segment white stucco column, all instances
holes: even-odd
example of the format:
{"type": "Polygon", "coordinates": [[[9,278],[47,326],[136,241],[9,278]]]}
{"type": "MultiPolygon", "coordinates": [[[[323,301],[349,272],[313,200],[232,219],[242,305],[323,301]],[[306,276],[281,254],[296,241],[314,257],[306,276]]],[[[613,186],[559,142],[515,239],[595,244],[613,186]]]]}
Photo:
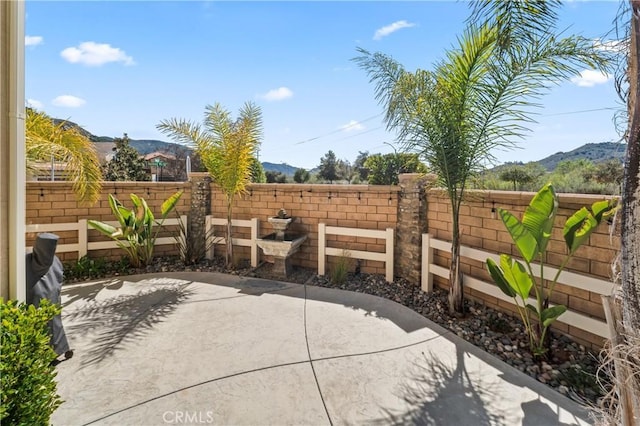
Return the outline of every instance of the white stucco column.
{"type": "Polygon", "coordinates": [[[25,166],[25,137],[24,126],[25,122],[24,65],[24,22],[25,10],[23,1],[1,1],[0,6],[0,219],[0,295],[5,298],[24,300],[26,296],[25,279],[25,166]]]}

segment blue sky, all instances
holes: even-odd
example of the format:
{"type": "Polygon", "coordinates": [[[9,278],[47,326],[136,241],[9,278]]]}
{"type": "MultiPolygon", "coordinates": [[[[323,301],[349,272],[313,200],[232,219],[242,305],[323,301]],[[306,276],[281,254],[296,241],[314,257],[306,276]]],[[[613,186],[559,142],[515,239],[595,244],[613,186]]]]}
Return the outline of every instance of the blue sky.
{"type": "MultiPolygon", "coordinates": [[[[116,137],[126,132],[132,138],[169,140],[155,129],[160,120],[176,117],[201,122],[205,105],[219,102],[235,114],[245,101],[254,101],[263,109],[264,135],[259,159],[308,168],[316,167],[328,149],[352,162],[360,151],[391,153],[394,136],[384,130],[381,108],[374,99],[374,89],[365,73],[352,62],[357,47],[389,54],[409,69],[429,69],[453,46],[471,10],[465,2],[416,1],[412,2],[251,2],[150,1],[76,2],[26,1],[26,99],[33,106],[53,116],[72,120],[96,135],[116,137]]],[[[527,139],[519,143],[520,149],[495,153],[499,161],[534,161],[559,151],[569,151],[586,143],[620,140],[613,123],[614,108],[621,108],[611,77],[587,72],[580,78],[561,84],[542,100],[544,105],[527,139]]],[[[561,7],[561,27],[586,37],[603,40],[611,30],[620,3],[611,1],[569,1],[561,7]]]]}

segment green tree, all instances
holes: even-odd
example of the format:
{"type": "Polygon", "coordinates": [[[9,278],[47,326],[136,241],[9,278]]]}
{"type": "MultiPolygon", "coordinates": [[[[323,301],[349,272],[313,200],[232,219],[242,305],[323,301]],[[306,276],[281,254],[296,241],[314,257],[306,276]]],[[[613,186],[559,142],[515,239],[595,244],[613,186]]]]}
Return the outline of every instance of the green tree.
{"type": "Polygon", "coordinates": [[[299,183],[303,183],[308,182],[310,178],[310,174],[307,170],[302,168],[298,168],[295,172],[293,178],[294,182],[299,183]]]}
{"type": "Polygon", "coordinates": [[[267,182],[267,180],[264,168],[261,163],[257,158],[258,157],[253,157],[251,161],[251,182],[256,183],[263,183],[267,182]]]}
{"type": "Polygon", "coordinates": [[[56,125],[50,116],[27,107],[25,126],[25,150],[28,170],[33,170],[35,162],[45,162],[50,163],[53,158],[56,162],[64,164],[64,168],[73,184],[73,191],[79,200],[90,203],[94,203],[100,198],[102,175],[99,158],[92,142],[74,126],[69,126],[62,122],[56,125]]]}
{"type": "Polygon", "coordinates": [[[264,174],[266,174],[266,183],[286,183],[286,175],[281,172],[275,171],[268,171],[264,174]]]}
{"type": "Polygon", "coordinates": [[[591,160],[585,159],[577,159],[575,160],[566,160],[560,162],[547,178],[548,181],[554,184],[558,192],[591,193],[596,192],[600,192],[592,178],[595,171],[595,165],[591,160]]]}
{"type": "Polygon", "coordinates": [[[338,179],[337,159],[335,153],[330,149],[320,161],[319,170],[317,174],[319,178],[331,183],[338,179]]]}
{"type": "Polygon", "coordinates": [[[520,191],[524,190],[523,186],[534,182],[543,175],[544,175],[545,171],[544,167],[536,163],[521,164],[511,164],[507,166],[500,172],[499,176],[502,181],[512,182],[514,191],[520,190],[520,191]]]}
{"type": "Polygon", "coordinates": [[[369,156],[369,151],[359,151],[358,155],[355,160],[353,164],[353,168],[358,177],[359,181],[363,182],[367,181],[368,177],[369,170],[365,166],[366,161],[369,156]]]}
{"type": "Polygon", "coordinates": [[[510,147],[525,133],[527,123],[533,122],[532,113],[536,100],[552,86],[587,67],[607,71],[608,53],[597,49],[592,40],[577,36],[564,37],[555,33],[558,2],[509,1],[487,0],[472,3],[473,11],[457,47],[446,52],[445,58],[429,70],[408,71],[399,63],[389,56],[360,49],[355,62],[366,71],[375,87],[375,98],[385,107],[385,120],[388,129],[396,132],[404,150],[418,153],[438,176],[440,184],[446,189],[451,203],[452,231],[449,308],[452,313],[464,311],[462,273],[460,269],[460,239],[459,212],[468,181],[493,159],[491,152],[496,148],[510,147]]]}
{"type": "Polygon", "coordinates": [[[604,184],[613,184],[617,186],[621,185],[624,174],[623,164],[618,159],[611,159],[597,163],[593,172],[592,177],[596,182],[604,184]]]}
{"type": "Polygon", "coordinates": [[[426,173],[427,169],[425,165],[420,162],[419,156],[415,153],[391,153],[387,154],[376,154],[369,156],[365,163],[365,167],[368,171],[368,183],[374,185],[397,185],[399,181],[397,176],[401,173],[426,173]]]}
{"type": "Polygon", "coordinates": [[[206,106],[203,125],[176,118],[161,121],[157,128],[178,142],[190,145],[198,152],[213,181],[225,194],[227,215],[226,254],[225,258],[227,265],[231,264],[233,257],[232,232],[232,216],[234,199],[239,195],[246,192],[246,187],[251,181],[252,162],[257,155],[262,136],[262,114],[260,108],[252,102],[248,102],[241,108],[237,119],[233,120],[229,111],[225,109],[218,103],[206,106]]]}
{"type": "Polygon", "coordinates": [[[105,164],[104,171],[105,180],[110,181],[149,181],[150,177],[144,159],[140,157],[138,151],[129,144],[130,140],[125,132],[123,138],[114,138],[115,147],[113,148],[114,152],[113,158],[105,164]]]}
{"type": "Polygon", "coordinates": [[[355,171],[348,160],[338,159],[336,163],[336,172],[338,180],[346,180],[350,184],[355,175],[355,171]]]}

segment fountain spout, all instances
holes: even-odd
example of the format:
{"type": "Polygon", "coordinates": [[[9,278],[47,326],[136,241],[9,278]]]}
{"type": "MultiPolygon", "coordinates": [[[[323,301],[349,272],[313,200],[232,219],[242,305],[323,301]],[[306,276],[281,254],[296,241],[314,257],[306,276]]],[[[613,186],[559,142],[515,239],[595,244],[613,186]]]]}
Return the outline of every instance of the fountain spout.
{"type": "Polygon", "coordinates": [[[306,239],[307,235],[294,235],[286,232],[290,224],[293,220],[292,216],[288,216],[285,210],[281,209],[276,216],[268,218],[268,221],[272,226],[275,232],[256,240],[257,244],[263,251],[265,255],[273,256],[274,262],[274,271],[281,276],[286,277],[290,275],[292,268],[290,261],[290,257],[299,250],[300,246],[306,239]]]}

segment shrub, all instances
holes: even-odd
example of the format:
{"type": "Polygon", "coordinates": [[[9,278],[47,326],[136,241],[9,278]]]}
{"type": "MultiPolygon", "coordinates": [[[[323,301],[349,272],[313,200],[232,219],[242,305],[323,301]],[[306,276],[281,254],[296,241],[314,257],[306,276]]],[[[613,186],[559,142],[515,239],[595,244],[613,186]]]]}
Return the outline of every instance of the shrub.
{"type": "Polygon", "coordinates": [[[144,199],[134,194],[129,194],[133,204],[133,209],[127,209],[113,195],[109,194],[109,205],[120,226],[119,228],[96,220],[89,220],[88,224],[95,229],[116,241],[117,245],[126,252],[133,266],[138,267],[149,265],[153,259],[154,248],[159,229],[154,229],[154,225],[161,226],[169,213],[173,210],[184,191],[178,191],[164,201],[161,207],[161,218],[157,221],[144,199]]]}
{"type": "MultiPolygon", "coordinates": [[[[179,221],[179,232],[173,237],[182,262],[186,265],[191,265],[196,264],[204,258],[213,245],[221,242],[223,238],[214,236],[214,231],[213,226],[204,236],[200,235],[195,237],[189,233],[186,225],[181,221],[179,221]]],[[[181,214],[177,213],[178,220],[181,214]]]]}
{"type": "Polygon", "coordinates": [[[54,316],[60,313],[60,308],[43,299],[39,308],[11,300],[6,302],[0,298],[0,318],[2,318],[0,364],[1,403],[0,410],[0,423],[16,425],[47,425],[52,414],[62,402],[57,393],[55,368],[52,364],[57,355],[50,345],[50,337],[47,324],[54,316]]]}
{"type": "Polygon", "coordinates": [[[334,284],[343,284],[346,280],[347,276],[353,260],[350,256],[350,252],[346,250],[343,250],[342,255],[338,257],[335,265],[331,271],[331,282],[334,284]]]}
{"type": "Polygon", "coordinates": [[[97,278],[105,275],[108,270],[108,266],[106,260],[103,258],[91,258],[86,255],[74,262],[66,263],[64,269],[64,275],[66,279],[76,279],[97,278]]]}
{"type": "Polygon", "coordinates": [[[615,201],[605,200],[593,203],[591,211],[583,207],[566,220],[562,231],[568,252],[552,279],[546,278],[550,284],[545,287],[544,264],[548,242],[551,237],[559,203],[553,185],[547,184],[534,196],[520,220],[505,209],[499,209],[499,214],[524,262],[517,260],[506,254],[501,254],[499,264],[489,257],[486,262],[489,273],[502,292],[513,298],[528,335],[531,352],[537,356],[543,356],[547,351],[546,343],[547,330],[556,319],[566,311],[566,306],[562,305],[549,306],[551,295],[561,273],[578,248],[589,239],[590,235],[602,221],[615,213],[615,201]],[[533,290],[535,306],[529,302],[529,297],[533,290]],[[536,275],[533,268],[539,271],[536,275]],[[536,259],[539,263],[533,264],[536,259]]]}

